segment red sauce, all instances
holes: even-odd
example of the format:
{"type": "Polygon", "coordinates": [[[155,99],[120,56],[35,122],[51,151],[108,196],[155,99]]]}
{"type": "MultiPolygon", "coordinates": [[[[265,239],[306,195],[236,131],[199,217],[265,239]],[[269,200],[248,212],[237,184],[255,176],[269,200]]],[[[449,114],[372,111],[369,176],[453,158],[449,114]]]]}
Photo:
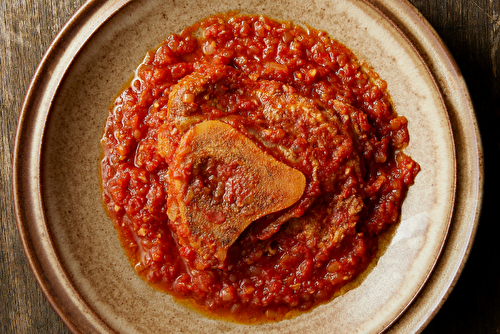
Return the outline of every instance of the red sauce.
{"type": "MultiPolygon", "coordinates": [[[[279,320],[332,299],[339,289],[363,271],[377,253],[378,235],[397,221],[402,202],[419,169],[419,165],[401,151],[409,142],[406,119],[393,111],[385,83],[377,74],[360,64],[351,51],[322,32],[310,28],[306,30],[289,22],[280,23],[264,17],[227,14],[208,18],[166,39],[158,49],[148,53],[131,83],[116,100],[107,120],[103,139],[104,157],[102,164],[103,197],[126,252],[137,273],[153,286],[178,298],[192,301],[195,306],[212,314],[243,322],[255,322],[279,320]],[[196,77],[197,73],[219,76],[211,84],[211,97],[184,95],[181,99],[198,107],[193,113],[198,119],[180,126],[186,129],[201,121],[219,119],[229,124],[254,141],[267,153],[305,174],[307,183],[302,199],[285,211],[262,218],[250,225],[230,248],[224,267],[195,266],[196,251],[191,247],[179,244],[178,233],[167,216],[169,192],[167,174],[177,146],[183,134],[169,110],[169,96],[176,85],[196,77]],[[283,114],[282,118],[271,122],[265,107],[265,97],[259,102],[254,101],[260,89],[267,90],[299,98],[300,105],[316,107],[329,120],[315,124],[309,116],[283,114]],[[170,145],[160,153],[158,142],[159,133],[170,145]],[[218,98],[216,107],[196,99],[214,99],[218,98]],[[288,218],[283,224],[273,224],[286,213],[288,218]],[[275,147],[290,150],[288,155],[275,147]]],[[[207,180],[212,176],[228,181],[229,172],[209,159],[201,175],[207,187],[218,188],[207,180]]],[[[245,187],[233,180],[232,191],[234,196],[245,196],[245,187]]],[[[207,217],[220,218],[217,213],[207,212],[207,217]]]]}

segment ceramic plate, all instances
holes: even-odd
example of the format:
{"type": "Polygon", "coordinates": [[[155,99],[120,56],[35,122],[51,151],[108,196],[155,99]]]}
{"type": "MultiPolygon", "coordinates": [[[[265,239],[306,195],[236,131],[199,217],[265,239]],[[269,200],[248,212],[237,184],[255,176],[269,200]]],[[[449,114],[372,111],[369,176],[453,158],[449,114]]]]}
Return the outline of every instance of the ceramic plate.
{"type": "Polygon", "coordinates": [[[317,0],[306,2],[295,0],[222,0],[202,3],[195,0],[110,1],[90,1],[73,17],[53,43],[41,64],[29,89],[19,122],[14,159],[14,186],[18,226],[30,264],[46,296],[66,324],[73,332],[174,333],[302,333],[306,331],[345,333],[377,333],[382,331],[413,332],[421,329],[437,310],[461,270],[474,235],[481,196],[481,151],[473,112],[466,89],[453,62],[439,40],[415,10],[404,1],[317,0]],[[110,104],[148,51],[157,47],[164,38],[207,16],[238,9],[243,13],[265,15],[278,20],[289,20],[325,31],[348,47],[361,59],[366,60],[387,83],[396,111],[408,119],[411,142],[406,150],[422,168],[403,205],[401,221],[376,265],[370,270],[357,287],[330,302],[292,319],[274,323],[250,326],[210,319],[176,302],[167,294],[154,290],[137,276],[127,260],[101,202],[99,174],[100,140],[110,104]]]}

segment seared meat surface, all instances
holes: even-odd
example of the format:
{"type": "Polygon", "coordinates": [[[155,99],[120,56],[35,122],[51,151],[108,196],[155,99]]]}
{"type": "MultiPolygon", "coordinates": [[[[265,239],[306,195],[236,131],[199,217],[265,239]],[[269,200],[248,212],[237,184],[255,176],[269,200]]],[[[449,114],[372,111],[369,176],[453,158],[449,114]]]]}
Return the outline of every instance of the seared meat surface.
{"type": "Polygon", "coordinates": [[[286,222],[291,221],[285,232],[313,234],[328,250],[342,240],[345,235],[354,234],[356,223],[363,208],[361,185],[363,181],[363,169],[356,145],[357,128],[352,125],[348,114],[342,115],[298,94],[293,88],[277,81],[265,80],[254,80],[232,67],[212,64],[198,66],[196,71],[180,80],[172,89],[169,97],[167,117],[158,132],[158,150],[169,165],[168,200],[170,224],[177,235],[180,244],[187,248],[185,258],[198,268],[223,267],[229,248],[247,228],[251,228],[253,241],[270,239],[286,222]],[[242,180],[236,189],[229,185],[236,179],[242,180]]]}
{"type": "Polygon", "coordinates": [[[197,253],[201,261],[195,261],[196,268],[201,270],[210,265],[222,267],[229,248],[249,224],[261,217],[284,209],[292,205],[301,198],[305,187],[305,178],[302,173],[278,161],[258,148],[254,143],[229,125],[219,121],[205,121],[194,126],[183,136],[169,170],[168,186],[171,195],[168,200],[168,215],[182,245],[190,245],[197,253]]]}

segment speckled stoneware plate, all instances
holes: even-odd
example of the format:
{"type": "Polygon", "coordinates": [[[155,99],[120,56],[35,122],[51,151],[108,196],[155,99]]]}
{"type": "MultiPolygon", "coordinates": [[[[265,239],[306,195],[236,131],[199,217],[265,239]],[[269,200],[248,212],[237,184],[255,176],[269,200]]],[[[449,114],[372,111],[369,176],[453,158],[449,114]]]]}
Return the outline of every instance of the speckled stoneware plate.
{"type": "Polygon", "coordinates": [[[27,95],[20,119],[14,156],[14,191],[19,230],[28,259],[44,293],[68,327],[74,332],[173,333],[377,333],[385,330],[396,333],[416,332],[423,328],[440,306],[456,280],[467,257],[475,231],[482,193],[482,165],[481,148],[471,103],[460,73],[439,39],[421,16],[405,0],[314,0],[305,2],[296,0],[223,0],[208,2],[192,0],[89,1],[70,21],[55,40],[37,71],[27,95]],[[422,167],[403,205],[401,222],[391,237],[378,262],[360,282],[359,286],[330,302],[292,319],[274,323],[250,326],[210,319],[173,301],[168,294],[157,292],[139,278],[129,264],[101,202],[98,162],[101,153],[100,140],[109,106],[124,83],[129,79],[147,51],[154,48],[167,36],[207,16],[237,9],[244,13],[261,14],[280,20],[289,20],[325,31],[348,47],[360,58],[366,60],[387,83],[396,111],[408,119],[411,141],[407,151],[422,167]]]}

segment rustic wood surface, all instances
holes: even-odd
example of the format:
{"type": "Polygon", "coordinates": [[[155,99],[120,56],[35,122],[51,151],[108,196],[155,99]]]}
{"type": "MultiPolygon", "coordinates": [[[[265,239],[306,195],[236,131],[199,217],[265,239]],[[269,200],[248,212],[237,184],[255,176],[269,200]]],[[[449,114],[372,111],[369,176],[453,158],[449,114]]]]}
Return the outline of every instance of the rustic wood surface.
{"type": "MultiPolygon", "coordinates": [[[[497,202],[500,198],[497,190],[500,186],[499,166],[494,161],[500,161],[500,134],[497,128],[500,124],[500,0],[410,0],[431,24],[447,45],[463,73],[474,103],[484,146],[486,179],[484,203],[477,237],[468,262],[458,283],[440,311],[427,327],[423,333],[500,333],[500,221],[497,202]]],[[[48,46],[64,24],[85,0],[0,0],[0,121],[2,134],[0,149],[0,215],[0,333],[65,333],[69,332],[41,293],[26,260],[17,231],[12,204],[11,177],[11,157],[17,121],[23,98],[36,67],[48,46]]]]}

